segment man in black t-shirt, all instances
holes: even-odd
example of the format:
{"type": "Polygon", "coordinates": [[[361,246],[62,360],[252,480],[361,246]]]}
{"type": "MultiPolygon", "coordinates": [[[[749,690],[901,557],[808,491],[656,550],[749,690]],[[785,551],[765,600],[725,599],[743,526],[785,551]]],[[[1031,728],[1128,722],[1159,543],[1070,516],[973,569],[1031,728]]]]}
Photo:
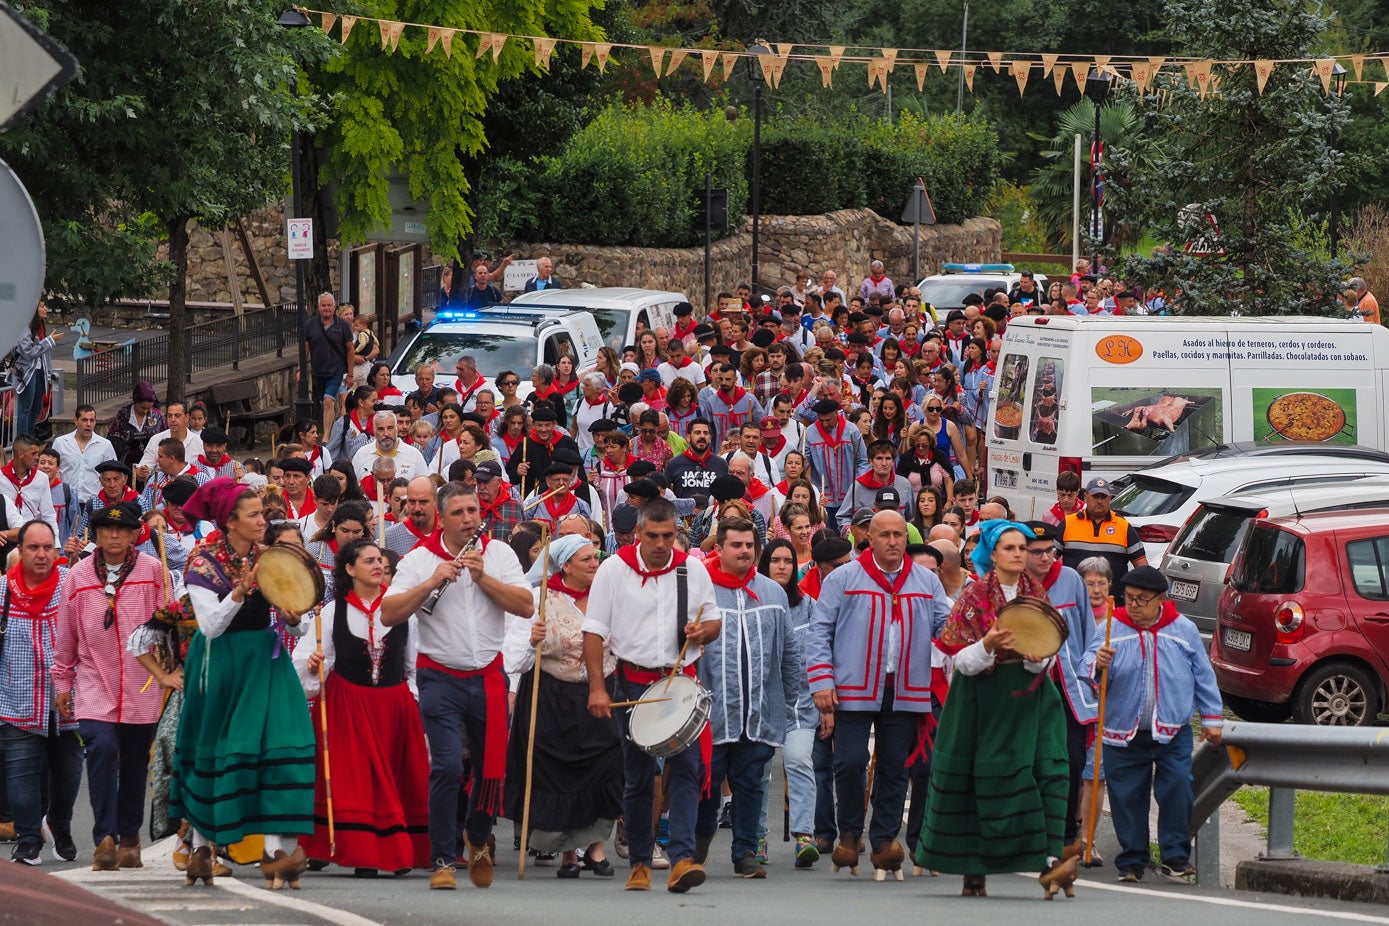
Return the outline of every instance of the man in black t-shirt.
{"type": "Polygon", "coordinates": [[[303,334],[307,345],[312,374],[312,394],[316,402],[323,403],[326,420],[331,421],[337,416],[334,401],[349,383],[350,373],[356,361],[351,324],[336,316],[337,304],[334,295],[326,292],[319,295],[317,304],[318,314],[306,321],[303,334]]]}

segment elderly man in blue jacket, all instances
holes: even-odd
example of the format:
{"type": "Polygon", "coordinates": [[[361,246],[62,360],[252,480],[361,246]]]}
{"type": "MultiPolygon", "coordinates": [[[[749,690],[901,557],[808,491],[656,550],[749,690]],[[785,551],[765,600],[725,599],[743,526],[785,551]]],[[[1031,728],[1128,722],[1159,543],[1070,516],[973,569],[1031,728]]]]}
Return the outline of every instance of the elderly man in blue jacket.
{"type": "Polygon", "coordinates": [[[1124,575],[1126,607],[1115,611],[1110,646],[1094,646],[1092,677],[1109,667],[1106,713],[1101,732],[1108,747],[1103,754],[1112,817],[1121,850],[1115,861],[1123,882],[1141,881],[1150,856],[1148,807],[1151,793],[1158,805],[1159,876],[1178,883],[1192,883],[1196,873],[1189,863],[1191,844],[1188,827],[1194,799],[1191,782],[1192,716],[1199,711],[1204,740],[1219,745],[1222,733],[1222,703],[1215,676],[1197,627],[1167,599],[1168,580],[1155,568],[1143,566],[1124,575]]]}
{"type": "Polygon", "coordinates": [[[904,851],[898,839],[908,784],[908,764],[926,750],[925,722],[931,710],[932,639],[942,631],[950,610],[938,576],[906,557],[907,523],[897,510],[875,513],[869,526],[869,547],[857,559],[835,570],[824,580],[805,640],[807,673],[815,704],[822,714],[833,714],[834,759],[839,839],[831,857],[833,871],[846,866],[856,875],[864,826],[863,776],[870,759],[868,744],[870,728],[875,736],[876,771],[872,795],[871,860],[878,881],[891,870],[900,881],[904,851]]]}

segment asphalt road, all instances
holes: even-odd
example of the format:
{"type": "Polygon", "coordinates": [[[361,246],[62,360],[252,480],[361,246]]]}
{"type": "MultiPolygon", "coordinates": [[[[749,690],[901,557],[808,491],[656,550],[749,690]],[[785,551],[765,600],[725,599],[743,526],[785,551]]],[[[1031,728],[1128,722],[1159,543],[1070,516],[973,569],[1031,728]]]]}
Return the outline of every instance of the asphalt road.
{"type": "MultiPolygon", "coordinates": [[[[460,922],[482,922],[492,926],[625,926],[629,923],[663,923],[677,915],[680,926],[727,926],[755,923],[773,924],[904,923],[925,915],[940,923],[1012,926],[1023,916],[1032,924],[1104,923],[1113,926],[1169,926],[1184,919],[1219,926],[1314,926],[1341,921],[1389,925],[1389,915],[1379,907],[1177,886],[1149,879],[1139,886],[1118,885],[1113,867],[1086,872],[1073,898],[1044,903],[1034,876],[990,876],[988,899],[960,898],[957,876],[926,877],[876,883],[865,855],[859,877],[831,873],[825,860],[809,872],[792,870],[790,845],[780,841],[780,809],[773,801],[771,860],[766,881],[735,880],[728,857],[728,830],[721,831],[710,853],[709,881],[683,897],[664,891],[665,872],[653,872],[653,890],[648,894],[624,893],[625,864],[614,857],[618,876],[605,881],[586,874],[576,881],[556,879],[553,868],[528,865],[525,882],[518,881],[509,821],[498,824],[499,858],[494,887],[484,891],[473,888],[462,871],[457,892],[430,892],[427,873],[415,872],[401,878],[358,879],[335,868],[305,875],[301,891],[266,892],[255,867],[239,867],[234,878],[220,879],[213,888],[187,888],[169,861],[172,839],[145,850],[145,869],[107,873],[90,872],[90,811],[84,791],[76,811],[80,863],[58,864],[47,853],[41,869],[172,923],[187,926],[453,926],[460,922]]],[[[1106,818],[1096,846],[1106,858],[1114,855],[1113,835],[1106,818]]],[[[2,899],[5,866],[0,864],[0,895],[2,899]]],[[[778,773],[773,783],[774,793],[782,791],[778,773]]]]}

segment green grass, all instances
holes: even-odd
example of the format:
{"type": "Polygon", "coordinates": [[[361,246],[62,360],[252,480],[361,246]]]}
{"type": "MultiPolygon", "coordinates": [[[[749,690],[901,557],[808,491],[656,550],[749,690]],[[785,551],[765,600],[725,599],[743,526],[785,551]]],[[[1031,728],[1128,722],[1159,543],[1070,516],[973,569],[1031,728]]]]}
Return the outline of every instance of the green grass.
{"type": "MultiPolygon", "coordinates": [[[[1294,847],[1301,855],[1312,859],[1378,866],[1386,863],[1386,844],[1389,840],[1389,797],[1307,791],[1299,791],[1296,796],[1294,847]]],[[[1268,791],[1265,787],[1243,787],[1233,795],[1234,801],[1252,818],[1266,829],[1268,821],[1268,791]]]]}

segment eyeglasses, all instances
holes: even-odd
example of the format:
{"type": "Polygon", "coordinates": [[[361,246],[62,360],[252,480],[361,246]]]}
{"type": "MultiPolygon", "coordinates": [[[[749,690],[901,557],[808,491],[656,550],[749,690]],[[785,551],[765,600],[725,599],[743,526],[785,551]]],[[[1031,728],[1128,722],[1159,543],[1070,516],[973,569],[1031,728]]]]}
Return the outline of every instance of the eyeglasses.
{"type": "Polygon", "coordinates": [[[1161,595],[1157,594],[1141,597],[1135,596],[1130,592],[1125,599],[1127,606],[1145,607],[1159,599],[1161,595]]]}
{"type": "Polygon", "coordinates": [[[655,429],[642,428],[639,433],[644,436],[650,437],[659,435],[659,431],[655,429]]]}
{"type": "Polygon", "coordinates": [[[940,412],[944,409],[942,405],[929,405],[924,408],[928,412],[940,412]]]}
{"type": "Polygon", "coordinates": [[[519,380],[506,380],[504,381],[498,381],[498,385],[501,387],[514,387],[519,385],[519,380]]]}
{"type": "Polygon", "coordinates": [[[1054,557],[1058,554],[1054,546],[1049,546],[1045,548],[1028,549],[1026,554],[1033,556],[1039,556],[1054,557]]]}

